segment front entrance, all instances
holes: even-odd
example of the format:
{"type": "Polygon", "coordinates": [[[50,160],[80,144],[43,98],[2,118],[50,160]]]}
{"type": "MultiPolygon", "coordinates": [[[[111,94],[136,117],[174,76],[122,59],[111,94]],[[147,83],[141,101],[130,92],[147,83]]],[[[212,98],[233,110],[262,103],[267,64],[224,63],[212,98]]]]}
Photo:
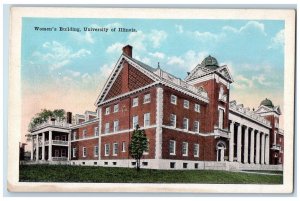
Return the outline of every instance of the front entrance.
{"type": "Polygon", "coordinates": [[[225,143],[223,141],[219,141],[217,144],[217,148],[216,146],[217,152],[217,161],[222,162],[224,162],[225,151],[226,147],[225,143]]]}

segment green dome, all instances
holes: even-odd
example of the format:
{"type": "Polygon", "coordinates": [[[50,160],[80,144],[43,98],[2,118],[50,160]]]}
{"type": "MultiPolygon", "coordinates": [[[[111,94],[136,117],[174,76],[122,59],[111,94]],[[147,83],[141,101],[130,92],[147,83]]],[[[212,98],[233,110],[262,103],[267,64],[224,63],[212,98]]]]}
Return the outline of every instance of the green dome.
{"type": "Polygon", "coordinates": [[[215,58],[210,55],[204,59],[201,63],[201,65],[207,67],[205,68],[209,68],[213,70],[219,67],[218,62],[216,59],[217,58],[215,58]]]}
{"type": "Polygon", "coordinates": [[[273,108],[274,106],[271,100],[270,100],[266,98],[265,100],[261,101],[260,105],[263,105],[267,107],[273,108]]]}

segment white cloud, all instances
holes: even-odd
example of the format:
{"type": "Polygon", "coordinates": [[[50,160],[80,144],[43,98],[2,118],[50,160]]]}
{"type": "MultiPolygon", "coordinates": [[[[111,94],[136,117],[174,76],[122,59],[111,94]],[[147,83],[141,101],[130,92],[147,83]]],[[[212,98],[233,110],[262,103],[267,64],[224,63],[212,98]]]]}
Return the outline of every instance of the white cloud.
{"type": "Polygon", "coordinates": [[[90,51],[85,49],[81,49],[75,52],[71,49],[56,41],[51,41],[53,42],[46,42],[41,46],[43,47],[42,52],[37,51],[32,54],[32,61],[30,61],[30,63],[35,64],[40,64],[40,63],[44,66],[48,66],[50,70],[58,69],[63,67],[72,62],[73,59],[77,58],[81,58],[91,54],[91,52],[90,51]]]}
{"type": "Polygon", "coordinates": [[[164,41],[167,37],[167,33],[165,31],[157,30],[152,30],[148,36],[150,41],[151,43],[152,41],[152,46],[155,48],[159,47],[162,41],[164,41]]]}
{"type": "Polygon", "coordinates": [[[120,53],[122,51],[122,47],[126,46],[125,45],[121,43],[117,42],[118,43],[115,43],[109,46],[106,50],[107,53],[116,53],[114,52],[120,53]]]}
{"type": "Polygon", "coordinates": [[[256,21],[251,21],[247,22],[243,27],[242,25],[239,29],[229,26],[224,26],[222,29],[225,31],[233,32],[238,34],[240,33],[247,32],[249,30],[257,30],[261,32],[262,34],[266,36],[267,34],[266,35],[264,24],[256,21]]]}
{"type": "Polygon", "coordinates": [[[153,53],[150,52],[149,55],[155,58],[162,59],[166,58],[165,57],[165,54],[161,52],[157,52],[153,53]]]}
{"type": "Polygon", "coordinates": [[[91,32],[80,33],[76,32],[71,32],[72,35],[75,40],[81,42],[85,42],[93,44],[95,43],[95,40],[92,35],[91,32]]]}
{"type": "Polygon", "coordinates": [[[146,49],[146,41],[145,41],[147,36],[141,31],[137,31],[139,32],[133,32],[129,34],[128,39],[128,44],[129,44],[134,47],[134,49],[138,50],[139,51],[145,51],[146,49]]]}
{"type": "Polygon", "coordinates": [[[185,62],[184,61],[181,57],[174,56],[170,56],[172,57],[168,57],[168,59],[167,64],[170,65],[181,65],[185,62]]]}
{"type": "Polygon", "coordinates": [[[176,32],[181,34],[182,33],[184,32],[183,27],[182,25],[175,25],[176,31],[176,32]]]}
{"type": "Polygon", "coordinates": [[[194,31],[193,34],[193,36],[197,39],[202,42],[213,41],[218,41],[221,36],[220,34],[215,34],[210,32],[206,32],[194,31]]]}
{"type": "Polygon", "coordinates": [[[284,33],[284,29],[283,29],[279,31],[275,36],[271,38],[271,43],[268,48],[270,49],[275,48],[273,49],[279,48],[283,48],[284,44],[284,38],[285,40],[284,33]]]}

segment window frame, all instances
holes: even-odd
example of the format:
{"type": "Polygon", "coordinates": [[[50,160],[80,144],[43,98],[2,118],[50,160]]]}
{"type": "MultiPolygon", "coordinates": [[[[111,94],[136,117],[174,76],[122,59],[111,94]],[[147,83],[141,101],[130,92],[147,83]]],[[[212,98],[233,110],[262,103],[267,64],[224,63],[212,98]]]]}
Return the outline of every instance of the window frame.
{"type": "Polygon", "coordinates": [[[126,142],[124,141],[122,141],[122,152],[126,152],[126,142]]]}
{"type": "Polygon", "coordinates": [[[170,117],[170,126],[174,128],[176,128],[177,118],[176,114],[171,114],[170,117]],[[172,125],[172,116],[176,117],[174,119],[174,125],[172,125]]]}
{"type": "Polygon", "coordinates": [[[113,108],[113,112],[115,113],[119,112],[119,104],[115,104],[113,108]]]}
{"type": "Polygon", "coordinates": [[[99,131],[98,126],[96,127],[94,127],[94,136],[99,136],[99,131]]]}
{"type": "Polygon", "coordinates": [[[188,131],[189,131],[189,119],[184,117],[183,120],[183,130],[188,131]],[[185,120],[187,120],[186,127],[185,129],[185,120]]]}
{"type": "Polygon", "coordinates": [[[183,106],[185,109],[189,109],[189,101],[185,99],[184,98],[183,106]]]}
{"type": "Polygon", "coordinates": [[[200,121],[194,121],[193,128],[194,132],[199,133],[200,131],[200,121]],[[195,127],[196,125],[197,123],[197,128],[195,127]]]}
{"type": "Polygon", "coordinates": [[[176,155],[176,141],[174,140],[169,140],[169,155],[176,155]],[[171,150],[171,143],[173,143],[173,149],[171,153],[171,150]]]}
{"type": "Polygon", "coordinates": [[[151,115],[149,111],[148,113],[144,113],[144,127],[149,127],[150,125],[150,120],[151,116],[149,115],[151,115]],[[146,118],[148,115],[148,120],[146,120],[146,118]],[[148,122],[148,124],[145,123],[148,122]]]}
{"type": "Polygon", "coordinates": [[[135,129],[137,124],[138,126],[139,124],[139,120],[138,115],[136,115],[132,117],[132,123],[133,129],[135,129]],[[137,121],[136,125],[135,123],[134,119],[135,121],[135,117],[137,121]]]}
{"type": "Polygon", "coordinates": [[[196,112],[200,113],[201,109],[200,104],[195,103],[195,107],[194,108],[195,112],[196,112]]]}
{"type": "Polygon", "coordinates": [[[132,99],[132,107],[137,107],[138,105],[138,101],[139,103],[138,98],[139,97],[136,97],[132,99]]]}
{"type": "Polygon", "coordinates": [[[104,147],[104,154],[105,156],[109,156],[110,154],[110,144],[105,144],[104,147]]]}
{"type": "Polygon", "coordinates": [[[76,147],[73,147],[72,150],[72,157],[75,158],[76,156],[76,147]]]}
{"type": "Polygon", "coordinates": [[[99,155],[99,149],[98,145],[95,145],[94,148],[94,157],[98,157],[99,155]]]}
{"type": "Polygon", "coordinates": [[[114,132],[118,132],[119,130],[119,120],[114,120],[113,126],[113,130],[114,132]],[[117,122],[117,126],[115,125],[117,122]]]}
{"type": "Polygon", "coordinates": [[[171,101],[170,99],[171,104],[177,105],[177,96],[173,94],[171,96],[171,101]],[[174,97],[174,102],[173,100],[174,97]]]}
{"type": "Polygon", "coordinates": [[[188,142],[183,142],[182,145],[182,156],[188,156],[188,142]],[[185,144],[186,146],[187,147],[184,146],[185,144]],[[185,153],[184,151],[185,149],[185,153]]]}
{"type": "Polygon", "coordinates": [[[87,156],[87,149],[88,148],[84,147],[82,149],[82,157],[86,158],[87,156]]]}
{"type": "Polygon", "coordinates": [[[145,94],[143,100],[143,104],[146,104],[151,102],[151,97],[150,93],[146,93],[148,94],[145,94]],[[146,97],[149,96],[148,98],[146,97]]]}
{"type": "Polygon", "coordinates": [[[110,113],[110,106],[109,106],[105,108],[105,115],[109,115],[110,113]]]}
{"type": "Polygon", "coordinates": [[[105,124],[105,132],[104,133],[106,134],[110,132],[110,124],[111,123],[107,122],[105,124]],[[108,128],[107,126],[108,124],[108,128]]]}
{"type": "Polygon", "coordinates": [[[198,159],[200,151],[200,147],[199,143],[194,143],[194,147],[193,152],[194,157],[197,157],[198,159]],[[195,155],[195,150],[196,150],[196,154],[195,155]],[[195,149],[195,148],[196,148],[196,149],[195,149]]]}
{"type": "Polygon", "coordinates": [[[119,143],[115,142],[113,144],[113,156],[117,156],[118,154],[118,150],[119,152],[118,148],[118,144],[119,143]]]}

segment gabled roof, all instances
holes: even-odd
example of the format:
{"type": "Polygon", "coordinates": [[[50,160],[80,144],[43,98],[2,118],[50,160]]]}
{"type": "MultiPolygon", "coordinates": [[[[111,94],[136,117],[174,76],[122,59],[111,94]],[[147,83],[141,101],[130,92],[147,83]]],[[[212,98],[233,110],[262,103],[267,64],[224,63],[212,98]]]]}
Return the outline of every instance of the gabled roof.
{"type": "Polygon", "coordinates": [[[226,80],[231,83],[234,82],[229,70],[227,66],[228,65],[225,65],[217,67],[216,66],[213,68],[210,66],[205,66],[202,61],[202,63],[197,65],[192,71],[185,79],[185,81],[191,81],[195,79],[203,77],[210,74],[215,73],[217,74],[226,80]]]}
{"type": "Polygon", "coordinates": [[[150,78],[156,83],[165,85],[182,92],[193,97],[201,100],[205,102],[208,102],[208,98],[207,93],[203,88],[197,88],[178,78],[164,71],[158,67],[159,68],[154,68],[140,61],[126,55],[127,54],[122,54],[118,60],[112,72],[107,80],[98,97],[95,103],[95,105],[97,105],[104,100],[110,88],[121,71],[123,62],[126,61],[132,66],[140,71],[150,78]]]}
{"type": "Polygon", "coordinates": [[[264,105],[260,105],[259,107],[255,112],[258,114],[269,113],[274,112],[279,115],[281,114],[281,111],[279,106],[276,106],[272,108],[273,107],[268,107],[264,105]]]}

